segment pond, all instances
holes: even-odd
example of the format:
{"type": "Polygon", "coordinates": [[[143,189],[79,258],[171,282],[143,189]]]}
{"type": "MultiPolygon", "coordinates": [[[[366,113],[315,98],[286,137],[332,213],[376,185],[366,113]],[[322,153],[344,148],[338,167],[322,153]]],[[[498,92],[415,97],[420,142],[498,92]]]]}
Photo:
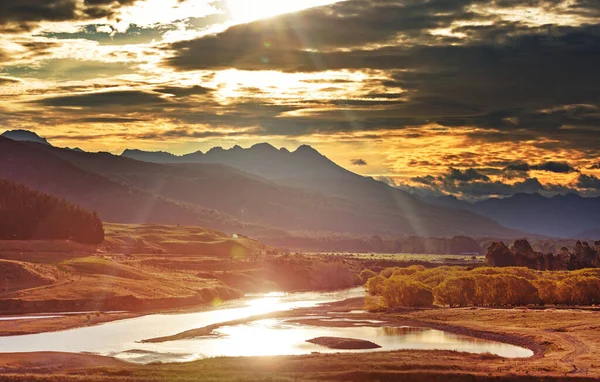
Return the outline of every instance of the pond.
{"type": "MultiPolygon", "coordinates": [[[[229,302],[206,311],[174,314],[158,314],[112,322],[100,325],[57,332],[18,336],[0,337],[0,353],[45,351],[68,352],[85,352],[112,356],[135,363],[166,362],[184,362],[208,357],[231,356],[298,355],[314,352],[341,352],[305,342],[310,339],[323,336],[356,338],[374,342],[382,347],[376,351],[384,351],[404,349],[438,350],[454,350],[475,353],[487,352],[505,357],[516,358],[533,356],[533,351],[512,345],[457,335],[436,330],[401,327],[382,327],[362,326],[365,322],[348,322],[348,327],[327,327],[304,325],[300,321],[292,322],[288,319],[265,319],[239,325],[220,327],[209,336],[161,343],[139,343],[143,340],[175,334],[183,331],[268,313],[318,305],[365,295],[361,287],[340,292],[328,293],[309,292],[303,293],[273,293],[262,295],[250,295],[242,299],[229,302]]],[[[348,350],[359,352],[364,350],[348,350]]]]}

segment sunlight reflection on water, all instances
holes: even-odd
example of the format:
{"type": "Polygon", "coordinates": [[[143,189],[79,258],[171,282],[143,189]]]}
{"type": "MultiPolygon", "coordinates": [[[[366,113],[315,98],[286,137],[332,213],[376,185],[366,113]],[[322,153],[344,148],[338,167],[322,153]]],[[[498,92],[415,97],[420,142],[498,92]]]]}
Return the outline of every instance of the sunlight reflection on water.
{"type": "Polygon", "coordinates": [[[192,313],[152,315],[108,323],[96,326],[51,333],[6,337],[0,339],[0,352],[33,352],[40,351],[87,352],[114,356],[132,362],[144,363],[155,362],[184,362],[206,357],[225,356],[251,356],[308,354],[315,351],[324,353],[341,352],[305,342],[310,339],[323,336],[347,337],[372,341],[383,347],[377,350],[422,349],[456,350],[477,353],[488,352],[507,357],[528,357],[533,354],[530,350],[506,344],[476,339],[428,329],[354,326],[350,327],[321,327],[289,322],[281,319],[264,319],[240,325],[222,327],[205,337],[161,343],[138,343],[144,339],[170,335],[188,330],[272,312],[289,310],[302,307],[310,307],[323,303],[364,296],[362,287],[350,290],[332,293],[296,293],[292,294],[276,293],[249,296],[243,299],[225,303],[218,309],[192,313]]]}

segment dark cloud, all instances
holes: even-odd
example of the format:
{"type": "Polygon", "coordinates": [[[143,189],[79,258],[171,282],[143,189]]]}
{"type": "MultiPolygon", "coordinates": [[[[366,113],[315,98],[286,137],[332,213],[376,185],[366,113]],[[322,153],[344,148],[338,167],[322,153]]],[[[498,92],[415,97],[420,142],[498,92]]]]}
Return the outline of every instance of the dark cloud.
{"type": "Polygon", "coordinates": [[[578,171],[566,162],[560,162],[550,161],[539,165],[534,166],[531,168],[535,170],[546,171],[556,173],[570,173],[578,171]]]}
{"type": "Polygon", "coordinates": [[[413,182],[428,185],[433,185],[436,183],[437,179],[434,177],[430,175],[426,175],[428,176],[420,177],[415,177],[411,179],[413,182]]]}
{"type": "Polygon", "coordinates": [[[411,192],[422,195],[443,195],[450,194],[459,196],[465,199],[478,199],[487,198],[493,196],[510,196],[519,193],[541,193],[552,194],[574,192],[578,191],[573,188],[551,184],[543,184],[536,178],[531,178],[527,177],[521,180],[509,183],[498,180],[492,181],[484,172],[496,175],[501,175],[504,170],[491,168],[479,169],[470,168],[463,170],[451,168],[446,173],[439,176],[433,176],[431,175],[412,178],[411,182],[417,186],[401,185],[401,187],[411,192]]]}
{"type": "Polygon", "coordinates": [[[200,86],[196,85],[191,87],[182,87],[172,86],[162,87],[154,89],[156,92],[173,95],[177,97],[183,97],[195,95],[205,95],[210,93],[214,91],[213,89],[207,88],[200,86]]]}
{"type": "Polygon", "coordinates": [[[5,77],[0,77],[0,86],[8,84],[11,84],[20,83],[21,81],[17,79],[5,77]]]}
{"type": "Polygon", "coordinates": [[[566,162],[549,161],[535,165],[531,165],[525,162],[518,162],[512,163],[506,166],[505,170],[509,171],[524,172],[534,171],[533,170],[567,174],[579,171],[566,162]]]}
{"type": "Polygon", "coordinates": [[[576,183],[577,187],[581,188],[586,189],[600,190],[600,179],[593,175],[589,175],[581,174],[578,178],[576,183]]]}
{"type": "Polygon", "coordinates": [[[500,181],[492,181],[488,178],[479,180],[452,181],[448,180],[448,173],[444,176],[436,177],[431,176],[421,177],[410,179],[419,186],[401,186],[411,192],[422,195],[445,195],[449,194],[456,195],[465,199],[480,199],[495,196],[510,196],[519,193],[538,193],[536,192],[564,191],[564,189],[554,190],[553,186],[548,186],[541,184],[537,178],[528,178],[511,184],[500,181]]]}
{"type": "Polygon", "coordinates": [[[449,172],[444,177],[444,181],[454,182],[458,181],[459,182],[470,182],[478,180],[489,181],[490,179],[489,177],[481,173],[475,169],[471,168],[464,170],[454,168],[450,168],[449,172]]]}
{"type": "Polygon", "coordinates": [[[123,6],[130,5],[139,0],[86,0],[82,1],[74,0],[4,0],[0,2],[0,30],[7,32],[15,32],[31,29],[36,23],[44,21],[68,21],[92,19],[107,17],[111,17],[123,6]]]}
{"type": "Polygon", "coordinates": [[[124,107],[133,107],[159,105],[165,104],[169,102],[158,94],[149,92],[137,91],[115,91],[83,94],[46,98],[36,101],[39,105],[54,107],[72,107],[95,108],[102,108],[111,107],[115,108],[124,107]]]}
{"type": "Polygon", "coordinates": [[[351,162],[352,165],[357,166],[366,166],[368,164],[366,160],[362,159],[352,159],[351,162]]]}
{"type": "Polygon", "coordinates": [[[600,169],[600,162],[597,163],[592,165],[587,168],[589,169],[600,169]]]}
{"type": "Polygon", "coordinates": [[[493,196],[508,196],[520,193],[534,193],[546,190],[545,186],[541,184],[537,178],[528,178],[528,179],[512,184],[508,184],[500,181],[488,182],[467,182],[444,187],[444,190],[452,194],[459,194],[477,198],[493,196]]]}
{"type": "MultiPolygon", "coordinates": [[[[518,139],[551,149],[553,145],[600,153],[600,140],[594,139],[600,131],[600,117],[597,90],[600,86],[600,25],[534,27],[518,22],[499,21],[497,17],[472,14],[471,5],[510,7],[524,5],[518,1],[440,0],[424,1],[381,1],[351,0],[333,5],[234,27],[222,33],[169,45],[168,50],[174,55],[164,63],[177,70],[214,70],[232,68],[248,70],[278,70],[286,72],[313,72],[342,69],[360,70],[379,69],[389,74],[389,79],[380,82],[379,86],[404,90],[383,100],[337,100],[329,104],[351,107],[372,106],[390,107],[371,113],[361,110],[355,124],[340,122],[330,130],[364,130],[423,125],[432,122],[451,127],[472,126],[482,128],[469,136],[475,141],[514,142],[518,139]],[[443,27],[449,28],[468,36],[456,41],[431,36],[430,29],[443,27]],[[462,21],[486,21],[489,25],[465,25],[453,28],[453,22],[462,21]],[[395,39],[402,43],[391,43],[395,39]]],[[[312,115],[298,120],[298,127],[291,130],[309,132],[322,116],[312,115]]],[[[596,10],[592,3],[583,1],[569,9],[572,14],[594,14],[596,10]]],[[[563,1],[535,1],[536,5],[551,10],[563,1]]]]}

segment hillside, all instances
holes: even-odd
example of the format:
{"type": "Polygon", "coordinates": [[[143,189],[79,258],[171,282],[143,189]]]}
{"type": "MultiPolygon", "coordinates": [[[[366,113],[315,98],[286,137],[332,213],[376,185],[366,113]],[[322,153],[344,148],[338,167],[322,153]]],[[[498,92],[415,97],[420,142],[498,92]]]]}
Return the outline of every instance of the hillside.
{"type": "MultiPolygon", "coordinates": [[[[111,179],[162,197],[223,212],[245,222],[266,225],[292,231],[331,232],[371,235],[376,234],[432,236],[451,236],[458,235],[511,237],[520,235],[489,220],[469,212],[458,213],[454,211],[429,205],[400,190],[392,188],[380,182],[351,173],[334,164],[330,165],[341,175],[336,179],[323,179],[307,182],[315,187],[294,187],[218,164],[161,164],[137,161],[104,153],[92,154],[30,144],[30,146],[50,153],[87,171],[98,173],[111,179]]],[[[332,162],[306,146],[300,152],[307,151],[314,160],[332,162]]],[[[307,174],[306,167],[299,172],[307,174]]]]}
{"type": "MultiPolygon", "coordinates": [[[[40,312],[73,312],[124,310],[131,312],[164,309],[203,304],[241,297],[244,292],[257,292],[347,288],[356,285],[355,275],[363,268],[356,263],[332,257],[319,259],[298,255],[281,255],[274,249],[248,237],[228,234],[219,231],[193,226],[139,225],[106,224],[106,240],[100,245],[84,245],[63,241],[0,241],[0,277],[3,281],[3,292],[0,298],[0,312],[17,314],[40,312]],[[332,274],[345,276],[331,278],[332,274]]],[[[9,323],[3,326],[0,320],[0,335],[6,330],[25,330],[9,323]]],[[[67,324],[82,325],[82,320],[74,322],[67,320],[67,324]]],[[[95,316],[89,324],[105,316],[95,316]]]]}
{"type": "Polygon", "coordinates": [[[31,189],[23,185],[11,182],[0,178],[0,240],[72,240],[83,243],[98,244],[104,240],[104,232],[102,223],[96,214],[78,207],[64,200],[31,189]]]}
{"type": "Polygon", "coordinates": [[[445,207],[469,210],[499,222],[505,226],[531,233],[553,237],[566,238],[599,239],[594,232],[598,232],[600,211],[600,198],[585,198],[574,194],[558,195],[550,198],[537,194],[517,194],[511,197],[503,199],[494,198],[474,203],[470,203],[451,197],[447,197],[427,199],[430,203],[445,207]]]}
{"type": "MultiPolygon", "coordinates": [[[[49,146],[32,143],[16,142],[0,136],[0,176],[12,181],[21,183],[42,192],[66,199],[83,207],[97,212],[103,221],[127,223],[155,223],[199,225],[233,231],[251,228],[232,217],[220,212],[160,197],[139,189],[109,179],[99,174],[82,169],[42,149],[45,148],[57,150],[49,146]]],[[[77,152],[67,150],[63,152],[77,152]]],[[[264,228],[254,227],[259,230],[264,228]]]]}

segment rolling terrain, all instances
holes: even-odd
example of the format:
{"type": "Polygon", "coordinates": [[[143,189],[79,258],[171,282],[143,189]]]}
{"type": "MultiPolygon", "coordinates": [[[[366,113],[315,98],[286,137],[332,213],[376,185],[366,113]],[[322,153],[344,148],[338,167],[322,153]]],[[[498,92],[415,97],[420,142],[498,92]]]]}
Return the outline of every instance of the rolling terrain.
{"type": "MultiPolygon", "coordinates": [[[[246,292],[259,292],[305,290],[325,290],[357,286],[356,274],[363,268],[357,262],[339,258],[316,258],[282,255],[272,248],[245,236],[234,236],[210,229],[182,226],[105,224],[106,238],[101,245],[88,245],[67,241],[0,241],[0,277],[3,281],[3,292],[0,296],[0,310],[5,314],[21,314],[43,312],[120,311],[139,312],[209,304],[215,299],[224,300],[241,297],[246,292]]],[[[8,331],[0,324],[0,333],[8,331]]]]}

